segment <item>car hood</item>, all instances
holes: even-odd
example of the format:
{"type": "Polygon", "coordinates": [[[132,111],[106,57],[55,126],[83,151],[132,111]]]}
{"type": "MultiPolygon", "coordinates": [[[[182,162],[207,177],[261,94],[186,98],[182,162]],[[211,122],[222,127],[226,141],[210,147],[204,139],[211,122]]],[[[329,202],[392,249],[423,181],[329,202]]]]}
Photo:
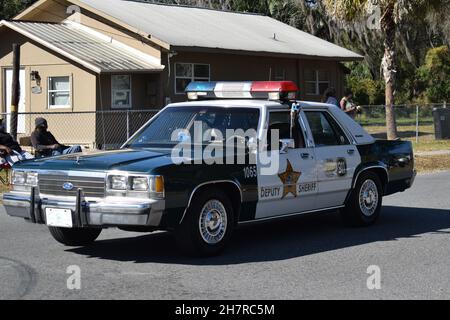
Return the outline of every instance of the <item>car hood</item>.
{"type": "Polygon", "coordinates": [[[14,165],[13,169],[49,170],[103,171],[118,170],[146,173],[158,167],[172,164],[170,156],[170,151],[164,150],[150,150],[122,149],[124,150],[96,152],[85,154],[74,154],[48,158],[44,158],[31,160],[14,165]]]}

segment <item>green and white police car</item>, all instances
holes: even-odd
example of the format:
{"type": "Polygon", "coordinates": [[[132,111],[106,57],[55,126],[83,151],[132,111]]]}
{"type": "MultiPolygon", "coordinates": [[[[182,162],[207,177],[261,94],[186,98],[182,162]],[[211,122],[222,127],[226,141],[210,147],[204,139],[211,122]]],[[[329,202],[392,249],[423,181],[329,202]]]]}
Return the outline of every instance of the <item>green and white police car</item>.
{"type": "Polygon", "coordinates": [[[12,191],[3,195],[3,203],[9,215],[23,218],[31,223],[46,224],[55,240],[69,246],[80,246],[89,244],[97,239],[103,228],[116,227],[126,231],[147,231],[166,230],[174,233],[180,247],[191,254],[208,256],[220,253],[232,236],[233,230],[241,224],[338,209],[347,223],[357,226],[367,226],[375,223],[381,213],[382,197],[411,188],[415,177],[413,152],[411,142],[376,140],[356,122],[335,106],[295,100],[296,84],[289,82],[202,82],[190,84],[187,90],[189,102],[168,105],[139,130],[118,150],[31,160],[16,164],[12,173],[12,191]]]}

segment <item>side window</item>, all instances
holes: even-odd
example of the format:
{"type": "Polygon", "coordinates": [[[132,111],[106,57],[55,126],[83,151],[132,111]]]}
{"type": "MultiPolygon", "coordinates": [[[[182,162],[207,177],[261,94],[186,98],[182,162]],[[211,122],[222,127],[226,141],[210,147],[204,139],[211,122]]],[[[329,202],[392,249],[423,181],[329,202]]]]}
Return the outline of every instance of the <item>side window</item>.
{"type": "Polygon", "coordinates": [[[111,78],[112,105],[112,108],[131,108],[131,75],[112,75],[111,78]]]}
{"type": "Polygon", "coordinates": [[[65,108],[71,108],[71,80],[69,76],[62,76],[58,77],[48,77],[48,109],[65,108]]]}
{"type": "Polygon", "coordinates": [[[206,64],[179,63],[175,63],[175,86],[176,94],[185,94],[185,90],[189,83],[193,81],[210,81],[210,65],[206,64]]]}
{"type": "MultiPolygon", "coordinates": [[[[291,139],[291,115],[290,111],[286,112],[269,112],[269,119],[267,143],[270,145],[271,141],[271,136],[272,130],[278,130],[279,134],[279,139],[291,139]]],[[[295,141],[296,148],[305,148],[305,142],[302,131],[298,122],[297,125],[293,127],[292,137],[295,141]]]]}
{"type": "Polygon", "coordinates": [[[306,111],[305,114],[310,126],[315,143],[317,147],[325,146],[329,146],[346,145],[350,144],[347,138],[342,130],[336,122],[327,112],[315,111],[306,111]]]}

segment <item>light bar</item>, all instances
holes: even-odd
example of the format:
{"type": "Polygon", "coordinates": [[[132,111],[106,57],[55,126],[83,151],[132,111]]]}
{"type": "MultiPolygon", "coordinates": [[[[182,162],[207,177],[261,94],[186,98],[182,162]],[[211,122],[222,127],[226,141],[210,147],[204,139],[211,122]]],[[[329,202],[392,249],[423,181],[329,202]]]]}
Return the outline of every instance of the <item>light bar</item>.
{"type": "Polygon", "coordinates": [[[256,82],[191,82],[186,89],[186,92],[189,100],[210,99],[258,99],[281,100],[296,100],[296,95],[299,90],[296,84],[290,81],[258,81],[256,82]]]}

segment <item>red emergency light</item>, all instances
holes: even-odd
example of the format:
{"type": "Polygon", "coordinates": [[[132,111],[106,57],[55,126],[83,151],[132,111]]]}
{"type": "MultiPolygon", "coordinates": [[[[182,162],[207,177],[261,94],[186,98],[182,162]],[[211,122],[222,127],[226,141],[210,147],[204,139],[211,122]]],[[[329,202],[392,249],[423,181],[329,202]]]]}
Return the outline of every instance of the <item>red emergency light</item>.
{"type": "Polygon", "coordinates": [[[258,97],[262,92],[263,96],[268,95],[269,100],[295,100],[296,95],[299,90],[297,86],[294,82],[290,81],[260,81],[258,82],[253,82],[251,90],[253,96],[258,97]]]}

